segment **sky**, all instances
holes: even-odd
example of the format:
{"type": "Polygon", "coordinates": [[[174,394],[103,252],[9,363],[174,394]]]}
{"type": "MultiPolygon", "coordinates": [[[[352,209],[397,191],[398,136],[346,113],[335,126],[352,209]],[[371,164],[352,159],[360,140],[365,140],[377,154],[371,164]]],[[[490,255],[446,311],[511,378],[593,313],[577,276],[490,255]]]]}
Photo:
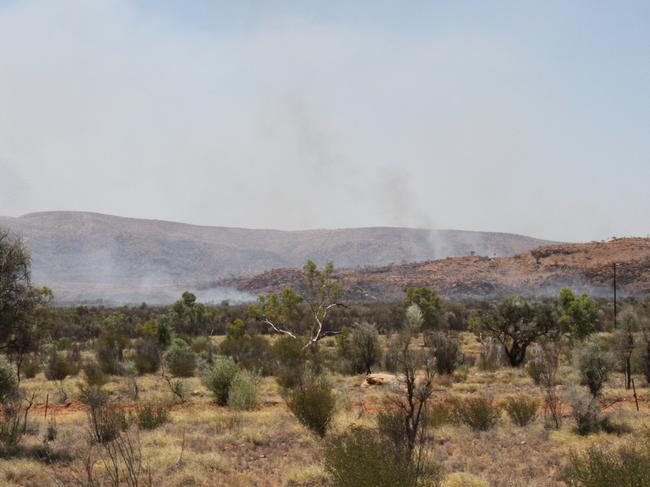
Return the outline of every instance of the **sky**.
{"type": "Polygon", "coordinates": [[[35,211],[78,210],[208,225],[287,229],[330,228],[385,225],[510,232],[557,240],[580,241],[650,234],[650,1],[588,1],[303,1],[39,0],[0,0],[0,215],[16,216],[35,211]]]}

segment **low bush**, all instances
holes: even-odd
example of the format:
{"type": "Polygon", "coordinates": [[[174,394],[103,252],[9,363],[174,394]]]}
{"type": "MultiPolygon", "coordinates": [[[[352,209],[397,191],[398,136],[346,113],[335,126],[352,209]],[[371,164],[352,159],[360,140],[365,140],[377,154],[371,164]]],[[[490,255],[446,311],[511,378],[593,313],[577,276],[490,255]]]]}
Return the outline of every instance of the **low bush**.
{"type": "Polygon", "coordinates": [[[204,375],[203,380],[204,384],[213,394],[217,403],[223,406],[227,405],[231,386],[235,377],[239,372],[239,368],[231,357],[217,356],[214,360],[212,366],[208,368],[204,375]]]}
{"type": "Polygon", "coordinates": [[[166,404],[159,402],[155,402],[147,401],[137,409],[135,420],[138,425],[141,429],[150,430],[154,429],[168,422],[169,420],[169,415],[170,407],[166,404]]]}
{"type": "Polygon", "coordinates": [[[575,351],[575,359],[576,365],[581,375],[581,384],[587,386],[593,396],[598,396],[602,389],[614,364],[614,359],[612,355],[601,343],[595,336],[594,338],[586,341],[584,345],[575,351]]]}
{"type": "Polygon", "coordinates": [[[47,361],[45,365],[45,375],[48,380],[63,381],[66,377],[78,374],[78,366],[70,358],[67,354],[64,354],[53,349],[50,353],[47,361]]]}
{"type": "Polygon", "coordinates": [[[184,340],[177,338],[172,341],[172,342],[165,354],[164,358],[166,367],[174,376],[181,377],[191,377],[194,373],[196,366],[196,354],[184,340]]]}
{"type": "Polygon", "coordinates": [[[41,365],[40,361],[36,355],[28,356],[23,363],[21,369],[22,373],[26,379],[30,379],[35,377],[41,369],[41,365]]]}
{"type": "Polygon", "coordinates": [[[414,465],[406,456],[396,457],[395,447],[392,441],[373,430],[353,426],[349,431],[329,441],[325,451],[325,462],[326,468],[332,478],[334,485],[342,487],[409,487],[423,484],[418,482],[418,476],[414,465]]]}
{"type": "Polygon", "coordinates": [[[461,362],[462,358],[458,342],[441,332],[434,332],[425,335],[425,345],[430,347],[432,355],[435,359],[435,365],[436,371],[440,374],[452,374],[461,362]]]}
{"type": "Polygon", "coordinates": [[[160,368],[161,356],[158,344],[154,338],[147,337],[138,340],[135,344],[135,353],[133,359],[136,369],[139,374],[154,373],[160,368]]]}
{"type": "Polygon", "coordinates": [[[498,406],[496,406],[492,400],[482,395],[477,397],[470,397],[463,399],[456,399],[451,401],[452,407],[452,414],[455,421],[459,423],[465,424],[475,431],[487,431],[496,425],[500,418],[501,412],[498,406]]]}
{"type": "Polygon", "coordinates": [[[483,342],[483,346],[480,353],[477,365],[480,370],[487,371],[495,371],[506,362],[503,345],[490,337],[483,342]]]}
{"type": "Polygon", "coordinates": [[[82,370],[84,375],[85,382],[90,386],[101,386],[107,383],[108,378],[104,373],[101,367],[97,363],[93,361],[89,361],[82,366],[82,370]]]}
{"type": "Polygon", "coordinates": [[[302,340],[290,338],[292,337],[282,336],[275,341],[272,347],[273,353],[279,365],[276,372],[276,381],[283,389],[291,389],[301,386],[304,377],[307,363],[307,354],[302,340]]]}
{"type": "Polygon", "coordinates": [[[302,424],[310,429],[321,437],[324,437],[331,422],[335,406],[335,398],[329,384],[323,377],[309,380],[304,386],[288,391],[286,400],[289,408],[294,415],[302,424]]]}
{"type": "Polygon", "coordinates": [[[535,419],[539,405],[539,401],[535,399],[520,395],[521,396],[511,397],[506,399],[503,405],[503,407],[512,421],[517,425],[522,427],[527,425],[535,419]]]}
{"type": "Polygon", "coordinates": [[[570,458],[571,463],[565,479],[568,485],[578,487],[638,487],[650,485],[650,436],[646,434],[644,438],[616,448],[597,446],[592,446],[582,453],[573,453],[570,458]]]}
{"type": "Polygon", "coordinates": [[[232,380],[228,394],[228,404],[230,408],[236,411],[247,411],[254,410],[257,406],[257,387],[256,378],[249,373],[245,372],[238,372],[232,380]]]}

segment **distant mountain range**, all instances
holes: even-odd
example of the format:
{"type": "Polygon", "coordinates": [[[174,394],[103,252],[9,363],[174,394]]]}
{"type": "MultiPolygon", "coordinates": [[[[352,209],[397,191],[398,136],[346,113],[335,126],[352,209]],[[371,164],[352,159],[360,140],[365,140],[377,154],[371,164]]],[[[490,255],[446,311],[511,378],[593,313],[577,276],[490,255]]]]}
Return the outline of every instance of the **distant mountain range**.
{"type": "Polygon", "coordinates": [[[224,278],[252,275],[279,268],[301,267],[308,258],[322,264],[331,259],[337,267],[354,268],[467,256],[505,257],[524,252],[550,242],[525,236],[501,233],[383,227],[318,230],[290,231],[199,226],[173,222],[127,218],[93,213],[64,211],[35,213],[17,217],[0,217],[0,226],[8,227],[11,233],[24,239],[31,251],[34,283],[51,286],[60,302],[76,302],[102,299],[109,302],[171,302],[181,289],[202,289],[200,298],[210,301],[225,299],[244,300],[253,296],[222,287],[211,289],[209,284],[224,278]]]}

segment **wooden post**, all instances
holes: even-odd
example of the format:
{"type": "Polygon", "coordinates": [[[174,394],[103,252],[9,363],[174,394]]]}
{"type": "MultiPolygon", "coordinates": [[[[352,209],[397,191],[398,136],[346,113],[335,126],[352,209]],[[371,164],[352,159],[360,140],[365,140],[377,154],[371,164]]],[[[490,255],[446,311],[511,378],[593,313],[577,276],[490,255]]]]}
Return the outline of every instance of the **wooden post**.
{"type": "Polygon", "coordinates": [[[45,411],[44,413],[44,417],[45,421],[47,419],[47,415],[49,402],[49,391],[46,396],[45,411]]]}
{"type": "Polygon", "coordinates": [[[637,412],[639,412],[639,408],[638,397],[636,391],[634,380],[635,379],[631,378],[631,381],[636,407],[637,412]]]}

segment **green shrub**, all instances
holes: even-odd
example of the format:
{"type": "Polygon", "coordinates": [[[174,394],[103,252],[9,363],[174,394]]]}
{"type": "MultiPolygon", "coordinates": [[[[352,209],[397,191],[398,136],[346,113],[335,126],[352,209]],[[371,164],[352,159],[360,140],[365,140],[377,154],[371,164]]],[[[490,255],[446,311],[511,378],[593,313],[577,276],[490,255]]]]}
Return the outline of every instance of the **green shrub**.
{"type": "Polygon", "coordinates": [[[436,371],[440,374],[452,374],[461,362],[462,357],[459,345],[457,341],[440,332],[434,332],[424,335],[425,345],[429,347],[435,360],[435,365],[436,371]]]}
{"type": "Polygon", "coordinates": [[[612,354],[608,351],[604,347],[597,338],[593,338],[586,341],[584,345],[575,351],[575,361],[578,369],[581,375],[581,384],[587,386],[593,396],[599,395],[603,387],[614,364],[614,360],[612,354]]]}
{"type": "Polygon", "coordinates": [[[592,446],[582,453],[571,453],[571,464],[565,479],[568,485],[572,486],[593,487],[640,487],[650,485],[650,436],[646,436],[642,440],[630,443],[617,448],[592,446]]]}
{"type": "Polygon", "coordinates": [[[512,421],[517,425],[522,427],[527,425],[535,419],[539,405],[539,401],[535,399],[522,395],[508,398],[504,401],[503,407],[512,421]]]}
{"type": "Polygon", "coordinates": [[[82,369],[86,383],[90,386],[100,386],[105,385],[108,380],[101,367],[95,361],[90,361],[83,365],[82,369]]]}
{"type": "Polygon", "coordinates": [[[286,400],[289,408],[294,415],[302,424],[310,429],[321,437],[324,437],[331,421],[335,406],[335,398],[328,382],[321,377],[309,380],[304,386],[288,391],[286,400]]]}
{"type": "Polygon", "coordinates": [[[78,373],[78,366],[72,361],[68,355],[58,352],[54,349],[52,349],[49,355],[49,357],[45,366],[45,375],[48,380],[63,381],[68,376],[74,375],[78,373]]]}
{"type": "Polygon", "coordinates": [[[40,361],[37,356],[28,356],[23,363],[21,369],[22,373],[24,377],[30,379],[35,377],[41,369],[41,365],[40,361]]]}
{"type": "Polygon", "coordinates": [[[135,354],[133,358],[134,363],[137,370],[138,374],[155,373],[160,368],[161,356],[158,344],[154,338],[147,337],[139,340],[135,343],[135,354]]]}
{"type": "Polygon", "coordinates": [[[482,396],[470,397],[463,399],[456,399],[452,401],[453,414],[455,421],[465,424],[475,431],[487,431],[496,425],[500,418],[501,412],[491,399],[482,396]]]}
{"type": "Polygon", "coordinates": [[[183,339],[175,338],[165,353],[164,359],[166,368],[175,376],[180,377],[191,377],[194,373],[196,366],[196,355],[189,345],[183,339]]]}
{"type": "Polygon", "coordinates": [[[344,487],[413,487],[424,484],[418,482],[418,476],[415,466],[402,451],[398,456],[392,441],[375,431],[369,429],[353,426],[349,431],[333,439],[327,443],[325,454],[325,466],[331,477],[335,486],[344,487]]]}
{"type": "Polygon", "coordinates": [[[136,422],[141,429],[150,430],[154,429],[168,422],[169,420],[169,415],[170,407],[164,403],[148,401],[138,408],[136,414],[136,422]]]}
{"type": "Polygon", "coordinates": [[[307,361],[307,354],[302,340],[296,339],[286,336],[282,336],[275,341],[272,348],[274,356],[278,362],[279,366],[276,372],[276,380],[281,387],[285,389],[292,389],[300,386],[303,380],[305,373],[307,361]]]}
{"type": "Polygon", "coordinates": [[[11,366],[4,357],[0,356],[0,405],[5,403],[15,397],[18,391],[18,381],[11,366]]]}
{"type": "Polygon", "coordinates": [[[367,322],[363,322],[354,326],[350,338],[349,351],[355,372],[370,374],[372,368],[381,358],[381,348],[379,344],[378,333],[376,326],[367,322]]]}
{"type": "Polygon", "coordinates": [[[234,379],[239,372],[239,368],[231,357],[218,356],[214,360],[212,366],[208,368],[203,378],[204,385],[213,393],[218,404],[224,406],[228,403],[229,392],[234,379]]]}
{"type": "Polygon", "coordinates": [[[247,411],[254,410],[257,405],[257,386],[255,378],[250,373],[244,372],[238,372],[232,380],[228,394],[228,404],[230,408],[236,411],[247,411]]]}

